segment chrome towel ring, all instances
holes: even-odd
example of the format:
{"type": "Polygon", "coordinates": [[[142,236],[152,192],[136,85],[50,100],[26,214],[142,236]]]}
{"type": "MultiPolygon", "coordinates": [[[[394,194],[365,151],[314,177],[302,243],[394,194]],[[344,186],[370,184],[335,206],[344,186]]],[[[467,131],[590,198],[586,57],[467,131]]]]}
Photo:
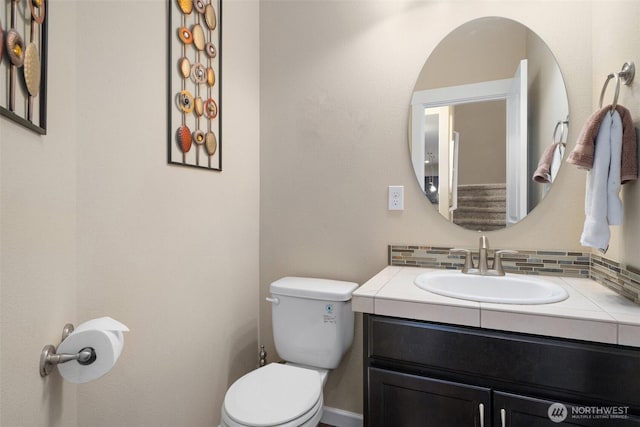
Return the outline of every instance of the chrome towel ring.
{"type": "Polygon", "coordinates": [[[616,77],[616,85],[613,102],[612,103],[612,111],[616,108],[618,101],[619,94],[620,90],[620,84],[621,82],[628,86],[630,85],[634,78],[635,74],[635,64],[632,62],[625,62],[620,72],[616,73],[610,73],[607,77],[601,92],[599,102],[599,107],[602,108],[604,96],[609,82],[612,78],[616,77]]]}
{"type": "Polygon", "coordinates": [[[560,143],[564,144],[565,142],[566,135],[568,132],[568,128],[569,120],[567,116],[567,119],[563,121],[558,121],[555,126],[553,133],[553,143],[560,143]],[[560,131],[559,136],[558,138],[558,130],[560,131]]]}

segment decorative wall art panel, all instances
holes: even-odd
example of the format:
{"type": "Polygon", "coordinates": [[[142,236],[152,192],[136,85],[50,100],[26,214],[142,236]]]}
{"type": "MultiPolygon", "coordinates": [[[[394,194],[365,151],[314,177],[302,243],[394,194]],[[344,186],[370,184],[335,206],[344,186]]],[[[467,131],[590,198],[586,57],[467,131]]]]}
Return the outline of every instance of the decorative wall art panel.
{"type": "Polygon", "coordinates": [[[168,159],[169,163],[218,171],[222,171],[221,135],[221,0],[169,0],[169,100],[168,159]]]}
{"type": "Polygon", "coordinates": [[[46,99],[47,53],[48,0],[1,0],[0,17],[0,114],[40,134],[46,134],[46,99]]]}

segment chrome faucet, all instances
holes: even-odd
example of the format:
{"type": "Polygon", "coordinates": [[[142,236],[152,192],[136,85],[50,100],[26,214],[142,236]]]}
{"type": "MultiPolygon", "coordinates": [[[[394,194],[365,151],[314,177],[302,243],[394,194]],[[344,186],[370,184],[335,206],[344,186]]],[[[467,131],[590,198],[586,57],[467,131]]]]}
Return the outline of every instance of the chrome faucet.
{"type": "Polygon", "coordinates": [[[465,261],[463,266],[461,272],[465,274],[485,275],[498,276],[504,276],[505,274],[502,264],[502,254],[514,254],[518,252],[510,250],[495,250],[493,264],[491,269],[488,268],[488,257],[489,243],[488,239],[485,235],[481,235],[479,242],[479,256],[477,268],[474,267],[471,250],[465,249],[450,249],[451,254],[465,254],[465,261]]]}
{"type": "Polygon", "coordinates": [[[484,235],[482,235],[479,240],[479,254],[478,269],[478,274],[482,275],[486,275],[488,273],[487,256],[487,251],[489,247],[489,243],[487,237],[484,235]]]}

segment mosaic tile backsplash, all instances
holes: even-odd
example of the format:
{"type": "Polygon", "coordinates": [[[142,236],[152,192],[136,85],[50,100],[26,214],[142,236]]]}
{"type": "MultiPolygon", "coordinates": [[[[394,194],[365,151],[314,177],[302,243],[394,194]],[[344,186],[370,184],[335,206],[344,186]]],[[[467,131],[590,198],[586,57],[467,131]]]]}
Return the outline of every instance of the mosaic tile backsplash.
{"type": "MultiPolygon", "coordinates": [[[[619,263],[589,252],[534,250],[522,250],[515,254],[502,256],[502,264],[505,271],[509,273],[577,277],[592,279],[640,305],[640,270],[629,266],[622,267],[619,263]]],[[[396,266],[411,266],[428,268],[461,269],[464,263],[464,255],[450,254],[450,247],[389,245],[388,250],[389,264],[396,266]]],[[[489,265],[493,264],[493,251],[489,251],[489,265]]],[[[477,250],[474,254],[474,264],[478,261],[477,250]]]]}

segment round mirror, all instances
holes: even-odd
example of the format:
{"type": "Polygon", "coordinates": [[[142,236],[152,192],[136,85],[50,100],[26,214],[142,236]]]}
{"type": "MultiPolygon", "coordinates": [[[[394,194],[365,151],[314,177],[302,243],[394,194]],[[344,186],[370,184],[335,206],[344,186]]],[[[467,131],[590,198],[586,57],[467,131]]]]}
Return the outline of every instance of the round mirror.
{"type": "Polygon", "coordinates": [[[559,67],[552,53],[541,38],[525,26],[513,20],[497,17],[487,17],[471,21],[457,28],[441,41],[428,58],[418,78],[411,100],[410,150],[414,172],[428,202],[434,206],[448,220],[467,229],[486,231],[508,227],[522,220],[546,195],[555,179],[564,154],[569,121],[567,92],[559,67]]]}

